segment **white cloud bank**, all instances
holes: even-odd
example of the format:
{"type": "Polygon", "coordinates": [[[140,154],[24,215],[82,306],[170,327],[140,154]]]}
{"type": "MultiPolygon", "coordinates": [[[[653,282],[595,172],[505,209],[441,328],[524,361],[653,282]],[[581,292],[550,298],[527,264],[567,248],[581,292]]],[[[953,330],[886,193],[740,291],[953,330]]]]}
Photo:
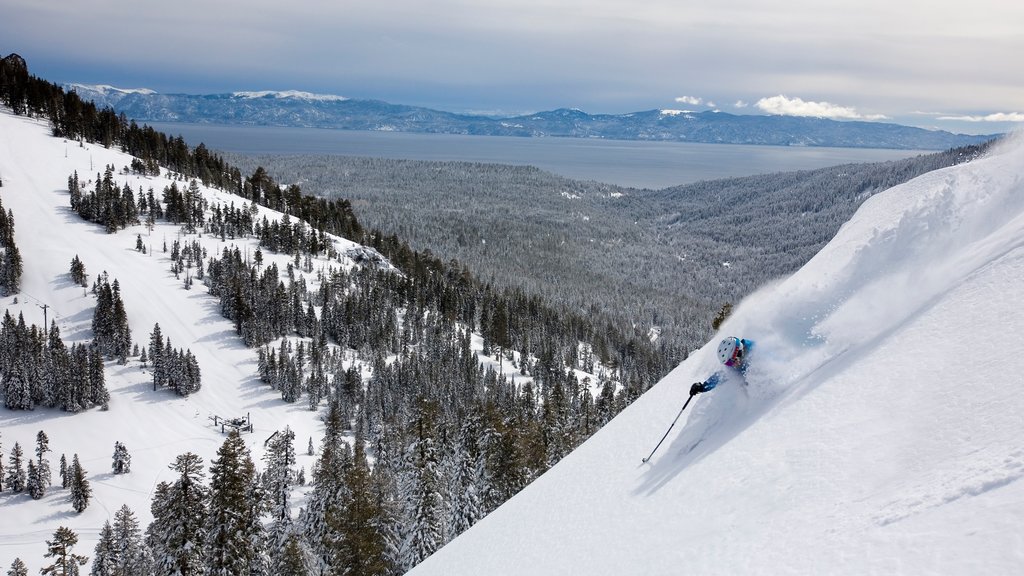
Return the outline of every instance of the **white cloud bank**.
{"type": "Polygon", "coordinates": [[[948,120],[974,122],[1024,122],[1024,113],[1010,112],[1012,113],[1003,113],[1001,112],[984,115],[941,116],[937,119],[942,120],[948,120]]]}
{"type": "Polygon", "coordinates": [[[762,98],[754,104],[757,108],[769,114],[791,116],[802,116],[837,119],[879,120],[888,118],[883,115],[867,115],[859,113],[854,108],[841,106],[827,102],[804,101],[800,98],[792,98],[782,95],[762,98]]]}
{"type": "Polygon", "coordinates": [[[712,108],[716,107],[715,103],[711,101],[705,101],[702,97],[688,96],[681,96],[676,98],[675,97],[675,102],[689,105],[698,106],[705,105],[712,108]]]}

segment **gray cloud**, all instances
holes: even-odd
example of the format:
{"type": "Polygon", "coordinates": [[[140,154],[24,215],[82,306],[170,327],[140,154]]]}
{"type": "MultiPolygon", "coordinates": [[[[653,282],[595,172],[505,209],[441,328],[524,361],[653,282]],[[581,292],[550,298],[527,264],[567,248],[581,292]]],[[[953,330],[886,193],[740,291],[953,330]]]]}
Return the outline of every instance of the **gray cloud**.
{"type": "Polygon", "coordinates": [[[166,92],[292,89],[460,109],[536,110],[558,106],[575,106],[597,112],[621,112],[662,107],[684,94],[708,102],[755,102],[770,94],[787,94],[804,102],[839,103],[865,117],[898,117],[916,109],[944,109],[952,116],[980,116],[1021,108],[1024,86],[1013,73],[1024,50],[1024,6],[1002,0],[976,0],[967,11],[962,3],[940,0],[922,5],[884,0],[788,1],[783,5],[752,0],[722,0],[712,3],[681,0],[564,0],[554,3],[531,0],[358,0],[238,1],[181,0],[171,5],[121,0],[82,2],[70,0],[6,0],[0,25],[0,52],[21,52],[36,73],[53,80],[117,84],[128,82],[166,92]]]}

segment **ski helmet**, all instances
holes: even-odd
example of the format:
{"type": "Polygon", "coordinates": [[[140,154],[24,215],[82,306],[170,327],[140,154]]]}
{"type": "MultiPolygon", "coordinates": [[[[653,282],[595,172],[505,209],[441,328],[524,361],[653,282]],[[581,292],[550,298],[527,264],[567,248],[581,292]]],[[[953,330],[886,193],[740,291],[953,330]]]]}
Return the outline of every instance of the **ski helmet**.
{"type": "Polygon", "coordinates": [[[721,362],[727,366],[733,366],[741,362],[744,352],[744,346],[742,341],[736,337],[729,337],[721,341],[718,350],[718,356],[721,362]]]}

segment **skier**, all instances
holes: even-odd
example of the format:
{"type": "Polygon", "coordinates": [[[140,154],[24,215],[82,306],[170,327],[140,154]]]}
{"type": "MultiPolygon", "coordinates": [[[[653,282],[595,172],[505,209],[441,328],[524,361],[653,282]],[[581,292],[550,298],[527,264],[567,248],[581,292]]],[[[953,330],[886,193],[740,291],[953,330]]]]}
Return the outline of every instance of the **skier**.
{"type": "MultiPolygon", "coordinates": [[[[721,362],[727,367],[737,371],[742,375],[746,373],[750,353],[753,349],[754,341],[735,337],[729,337],[722,340],[718,348],[718,356],[721,362]]],[[[725,370],[719,370],[703,382],[694,383],[690,390],[690,396],[709,391],[715,388],[725,376],[725,370]]]]}

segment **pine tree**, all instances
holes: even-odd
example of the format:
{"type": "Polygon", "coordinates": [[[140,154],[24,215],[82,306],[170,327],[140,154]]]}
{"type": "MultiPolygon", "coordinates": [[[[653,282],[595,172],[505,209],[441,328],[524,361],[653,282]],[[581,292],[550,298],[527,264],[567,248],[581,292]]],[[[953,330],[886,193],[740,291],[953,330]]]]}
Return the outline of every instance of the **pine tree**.
{"type": "Polygon", "coordinates": [[[164,341],[162,333],[158,323],[156,323],[150,336],[149,353],[149,357],[152,364],[152,368],[154,391],[163,386],[167,383],[166,376],[164,372],[164,341]]]}
{"type": "Polygon", "coordinates": [[[116,548],[113,531],[109,520],[106,520],[100,532],[99,539],[94,549],[90,576],[114,576],[116,573],[116,567],[119,563],[118,552],[116,548]]]}
{"type": "Polygon", "coordinates": [[[85,565],[88,560],[85,556],[74,554],[71,550],[78,541],[78,535],[68,528],[61,526],[55,532],[52,540],[47,541],[48,552],[43,557],[54,558],[54,563],[41,569],[41,574],[57,576],[77,576],[79,572],[79,566],[85,565]]]}
{"type": "Polygon", "coordinates": [[[403,569],[408,570],[421,562],[438,549],[444,542],[443,528],[441,512],[443,502],[439,482],[437,450],[433,436],[433,422],[436,407],[424,402],[417,423],[419,438],[412,448],[412,469],[409,473],[409,481],[407,511],[407,530],[401,560],[403,569]]]}
{"type": "Polygon", "coordinates": [[[28,576],[28,571],[27,567],[24,563],[20,558],[15,558],[12,563],[10,568],[7,573],[7,576],[28,576]]]}
{"type": "Polygon", "coordinates": [[[113,456],[112,469],[114,474],[126,474],[130,472],[131,457],[126,448],[120,441],[116,441],[115,444],[113,456]]]}
{"type": "Polygon", "coordinates": [[[76,254],[71,262],[70,273],[71,280],[76,284],[81,286],[86,287],[88,283],[88,277],[83,263],[76,254]]]}
{"type": "Polygon", "coordinates": [[[209,509],[205,539],[205,551],[207,571],[211,576],[261,575],[266,573],[265,534],[260,518],[261,502],[257,483],[255,466],[239,433],[233,430],[217,452],[217,457],[211,464],[211,473],[209,509]]]}
{"type": "Polygon", "coordinates": [[[484,516],[484,511],[482,497],[485,491],[485,465],[482,451],[478,441],[481,434],[479,418],[470,417],[462,427],[454,458],[453,485],[450,491],[451,495],[448,511],[448,536],[453,538],[468,529],[484,516]]]}
{"type": "Polygon", "coordinates": [[[69,467],[66,460],[66,456],[62,453],[60,461],[59,473],[61,478],[62,484],[62,488],[69,488],[71,480],[71,476],[69,472],[69,467]]]}
{"type": "Polygon", "coordinates": [[[336,402],[331,402],[328,406],[327,414],[325,418],[325,433],[321,446],[318,459],[313,468],[313,489],[307,498],[307,504],[300,519],[305,541],[312,550],[320,566],[328,566],[333,553],[328,547],[330,543],[337,540],[337,532],[327,520],[329,511],[341,506],[341,501],[347,489],[342,477],[343,472],[351,465],[351,455],[348,451],[348,447],[342,439],[344,425],[340,408],[336,402]]]}
{"type": "Polygon", "coordinates": [[[36,463],[40,485],[43,491],[50,486],[52,481],[49,463],[46,457],[46,453],[51,451],[48,446],[48,436],[41,429],[37,434],[37,441],[35,453],[37,458],[36,463]]]}
{"type": "Polygon", "coordinates": [[[274,555],[275,560],[271,573],[277,576],[313,576],[314,572],[310,565],[309,551],[305,548],[300,535],[293,533],[289,533],[279,554],[274,555]]]}
{"type": "Polygon", "coordinates": [[[13,493],[19,493],[26,489],[27,477],[23,462],[23,454],[22,449],[19,443],[16,441],[10,455],[6,479],[6,485],[13,493]]]}
{"type": "Polygon", "coordinates": [[[338,534],[333,544],[333,566],[335,573],[365,576],[390,574],[391,570],[386,558],[387,544],[384,537],[383,528],[385,523],[384,512],[372,488],[370,471],[360,437],[355,444],[353,461],[344,474],[344,481],[347,488],[338,506],[329,510],[328,521],[338,534]]]}
{"type": "Polygon", "coordinates": [[[293,444],[295,434],[287,425],[283,430],[278,432],[269,440],[264,457],[266,468],[263,475],[263,485],[268,497],[272,520],[282,521],[290,518],[290,509],[289,500],[290,488],[295,482],[295,472],[292,467],[296,462],[296,455],[293,444]]]}
{"type": "Polygon", "coordinates": [[[38,468],[33,460],[28,461],[27,471],[26,490],[32,498],[37,500],[42,498],[45,494],[45,489],[44,489],[39,476],[38,468]]]}
{"type": "Polygon", "coordinates": [[[92,493],[90,483],[86,477],[87,473],[81,465],[77,454],[74,454],[69,470],[71,479],[70,482],[70,499],[74,510],[79,513],[83,512],[88,506],[92,493]]]}
{"type": "Polygon", "coordinates": [[[113,526],[114,547],[117,552],[117,561],[112,572],[113,576],[131,576],[151,573],[151,563],[148,557],[148,551],[143,544],[139,523],[131,509],[127,505],[123,505],[115,514],[113,526]]]}
{"type": "Polygon", "coordinates": [[[205,574],[204,556],[209,497],[209,491],[202,483],[204,476],[201,458],[193,453],[186,453],[178,456],[170,468],[179,474],[175,483],[160,482],[156,488],[151,507],[153,520],[147,529],[146,540],[155,560],[155,571],[157,575],[199,576],[205,574]]]}

